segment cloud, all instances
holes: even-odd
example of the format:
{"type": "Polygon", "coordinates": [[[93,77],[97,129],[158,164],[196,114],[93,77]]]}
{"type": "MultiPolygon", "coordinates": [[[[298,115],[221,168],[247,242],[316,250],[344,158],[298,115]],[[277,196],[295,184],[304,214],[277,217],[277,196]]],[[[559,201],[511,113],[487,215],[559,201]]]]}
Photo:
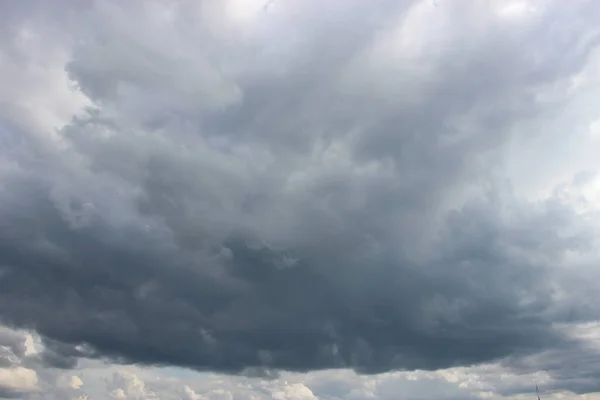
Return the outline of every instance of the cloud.
{"type": "Polygon", "coordinates": [[[36,371],[29,366],[26,362],[31,353],[29,336],[23,332],[15,331],[4,327],[0,327],[0,398],[20,398],[30,393],[38,391],[38,377],[36,371]]]}
{"type": "Polygon", "coordinates": [[[15,367],[13,368],[0,368],[0,397],[7,398],[20,397],[21,393],[35,390],[37,381],[37,377],[35,371],[20,367],[15,367]]]}
{"type": "MultiPolygon", "coordinates": [[[[588,366],[593,372],[598,352],[557,326],[598,320],[600,311],[587,295],[593,293],[598,235],[595,210],[579,208],[559,192],[535,202],[515,190],[505,162],[514,142],[533,134],[522,125],[562,110],[586,89],[570,85],[585,69],[597,44],[598,4],[580,0],[567,9],[554,0],[502,8],[498,2],[440,1],[315,2],[290,0],[242,10],[239,3],[99,1],[83,6],[67,1],[60,3],[66,14],[57,15],[40,2],[28,2],[32,9],[5,5],[1,79],[8,89],[0,107],[0,321],[10,326],[36,331],[45,345],[37,360],[48,368],[75,368],[79,360],[96,359],[241,374],[275,370],[306,371],[345,367],[369,374],[398,370],[436,370],[502,361],[517,369],[533,358],[540,370],[553,366],[545,354],[590,354],[588,366]]],[[[153,398],[155,391],[133,378],[115,374],[110,393],[116,398],[153,398]]],[[[558,389],[578,392],[599,390],[592,382],[571,379],[568,371],[550,368],[558,389]]],[[[284,398],[311,398],[312,389],[294,385],[270,394],[284,398]]]]}
{"type": "MultiPolygon", "coordinates": [[[[142,366],[120,366],[96,360],[82,360],[74,370],[54,369],[34,360],[21,360],[31,370],[37,373],[36,390],[8,393],[19,398],[63,400],[103,398],[143,399],[174,399],[201,400],[246,399],[259,400],[272,398],[314,400],[338,400],[395,399],[400,395],[410,399],[465,399],[488,398],[513,400],[532,397],[533,381],[539,382],[542,396],[551,395],[567,399],[592,399],[596,394],[590,393],[581,396],[556,388],[564,387],[564,383],[555,377],[566,377],[535,369],[535,365],[540,361],[540,357],[534,356],[523,362],[515,370],[515,365],[488,364],[434,371],[419,371],[391,372],[375,375],[358,375],[350,370],[320,371],[300,374],[282,372],[280,377],[267,379],[196,373],[175,368],[149,368],[142,366]]],[[[593,343],[594,326],[582,326],[577,329],[577,337],[584,337],[589,344],[593,343]]],[[[590,364],[582,362],[577,372],[582,378],[590,364]]],[[[569,356],[555,353],[553,356],[567,360],[569,356]]],[[[572,359],[586,359],[580,355],[574,355],[572,359]]],[[[570,368],[567,363],[563,371],[569,373],[570,368]]]]}

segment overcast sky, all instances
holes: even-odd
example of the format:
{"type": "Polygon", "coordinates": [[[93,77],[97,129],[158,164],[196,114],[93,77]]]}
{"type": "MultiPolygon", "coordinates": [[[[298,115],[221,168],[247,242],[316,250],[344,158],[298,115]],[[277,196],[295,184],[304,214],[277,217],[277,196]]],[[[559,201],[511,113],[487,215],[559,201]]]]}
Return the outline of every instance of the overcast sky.
{"type": "Polygon", "coordinates": [[[0,398],[32,399],[223,400],[418,400],[534,399],[537,381],[543,398],[600,399],[600,29],[600,2],[594,0],[21,0],[0,0],[0,398]]]}

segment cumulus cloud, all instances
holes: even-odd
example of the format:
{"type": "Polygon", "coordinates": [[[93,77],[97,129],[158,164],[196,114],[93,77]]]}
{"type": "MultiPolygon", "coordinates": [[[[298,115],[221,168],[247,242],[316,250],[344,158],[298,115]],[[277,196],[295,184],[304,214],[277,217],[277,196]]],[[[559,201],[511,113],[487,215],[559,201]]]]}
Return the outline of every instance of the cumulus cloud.
{"type": "MultiPolygon", "coordinates": [[[[215,2],[62,1],[55,7],[33,0],[2,4],[0,83],[6,88],[0,99],[0,320],[6,325],[35,332],[44,344],[34,362],[52,369],[74,369],[81,360],[95,359],[250,375],[276,376],[271,370],[304,371],[345,368],[368,374],[400,370],[437,370],[493,363],[521,371],[547,370],[555,388],[580,393],[600,390],[591,378],[598,370],[596,349],[565,327],[597,321],[600,311],[594,301],[598,236],[597,208],[589,194],[597,164],[591,156],[555,190],[519,190],[531,181],[531,169],[555,186],[539,137],[558,142],[571,132],[539,129],[556,120],[574,129],[579,151],[594,142],[588,128],[599,118],[591,112],[569,113],[572,102],[591,98],[600,6],[590,0],[579,0],[566,7],[557,1],[524,2],[478,1],[333,1],[215,2]],[[578,375],[551,360],[557,353],[577,364],[583,356],[588,375],[578,375]]],[[[116,374],[109,392],[113,398],[166,398],[135,377],[116,374]]],[[[274,398],[321,398],[300,383],[270,392],[274,398]]],[[[65,388],[80,392],[86,379],[75,376],[65,388]]],[[[176,395],[204,399],[188,386],[176,395]]],[[[346,398],[368,398],[363,388],[346,398]]]]}
{"type": "Polygon", "coordinates": [[[15,397],[19,397],[24,392],[35,390],[37,381],[37,377],[35,371],[21,367],[14,367],[12,368],[0,368],[0,397],[4,397],[8,398],[15,397]]]}
{"type": "Polygon", "coordinates": [[[31,363],[27,361],[31,358],[33,352],[31,340],[31,336],[23,332],[17,331],[0,326],[0,398],[16,398],[38,391],[38,377],[35,369],[31,368],[31,363]]]}

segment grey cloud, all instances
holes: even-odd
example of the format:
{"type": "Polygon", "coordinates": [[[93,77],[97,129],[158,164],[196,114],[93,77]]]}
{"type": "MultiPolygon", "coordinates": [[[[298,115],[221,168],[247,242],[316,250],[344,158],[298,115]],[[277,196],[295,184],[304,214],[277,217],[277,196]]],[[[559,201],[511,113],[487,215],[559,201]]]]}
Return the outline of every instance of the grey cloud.
{"type": "Polygon", "coordinates": [[[65,145],[52,151],[32,138],[12,141],[20,133],[7,128],[7,149],[0,154],[21,167],[3,175],[0,196],[0,318],[7,324],[34,329],[47,340],[45,363],[70,368],[79,357],[107,358],[120,362],[179,366],[232,373],[277,369],[302,371],[345,367],[369,374],[398,369],[433,369],[472,364],[555,349],[576,349],[580,345],[553,327],[555,323],[597,319],[599,310],[590,307],[573,314],[578,298],[565,310],[554,304],[550,291],[566,251],[588,252],[595,231],[566,205],[556,201],[534,204],[519,200],[497,171],[514,122],[561,106],[537,102],[535,94],[579,71],[597,38],[593,34],[600,7],[588,0],[567,9],[552,2],[545,3],[537,17],[517,25],[502,21],[476,2],[446,2],[434,11],[450,17],[449,41],[426,43],[441,48],[423,60],[407,55],[384,58],[385,68],[370,65],[371,49],[400,19],[414,17],[410,2],[333,3],[320,12],[318,2],[290,2],[288,15],[283,3],[266,29],[277,35],[227,47],[225,39],[204,34],[185,60],[177,53],[194,45],[177,31],[177,21],[165,29],[174,46],[132,32],[157,32],[153,20],[122,11],[125,21],[110,19],[111,32],[99,27],[113,14],[87,10],[72,34],[84,36],[67,69],[77,84],[97,105],[61,131],[65,145]],[[404,68],[406,63],[429,63],[425,78],[404,68]],[[282,37],[293,34],[302,39],[286,53],[282,37]],[[552,35],[567,31],[569,42],[552,35]],[[376,20],[363,17],[374,10],[376,20]]]}
{"type": "Polygon", "coordinates": [[[6,389],[0,388],[0,398],[10,399],[14,399],[23,398],[24,394],[23,393],[19,391],[15,391],[10,389],[6,389]]]}
{"type": "MultiPolygon", "coordinates": [[[[580,346],[564,349],[551,349],[524,359],[509,359],[505,362],[516,370],[526,374],[538,371],[545,371],[551,379],[542,386],[543,392],[558,392],[566,389],[574,393],[581,394],[600,392],[600,387],[597,378],[600,367],[598,348],[590,346],[580,346]]],[[[526,392],[528,387],[516,386],[504,391],[503,394],[508,395],[526,392]]]]}
{"type": "Polygon", "coordinates": [[[14,365],[18,363],[24,355],[26,350],[25,340],[22,334],[6,328],[0,327],[0,367],[5,367],[14,365]]]}
{"type": "MultiPolygon", "coordinates": [[[[496,263],[509,261],[480,245],[471,250],[473,237],[464,237],[465,245],[452,250],[443,268],[452,268],[450,275],[433,265],[420,272],[409,266],[399,270],[377,258],[371,264],[370,278],[359,278],[364,261],[354,252],[341,257],[336,254],[301,255],[297,266],[285,268],[280,261],[284,255],[265,247],[257,248],[238,241],[227,243],[233,259],[213,267],[208,259],[201,264],[189,259],[179,266],[149,246],[138,248],[118,237],[110,238],[87,227],[72,234],[57,212],[48,207],[48,211],[28,218],[43,221],[47,232],[70,257],[71,261],[55,260],[13,245],[2,249],[8,264],[21,267],[9,270],[2,281],[2,311],[13,323],[34,328],[42,334],[70,343],[90,343],[98,353],[140,362],[157,363],[169,362],[193,367],[231,370],[260,365],[302,370],[317,367],[354,367],[371,373],[394,368],[439,368],[462,362],[481,362],[523,350],[530,351],[556,345],[564,340],[550,328],[550,322],[536,315],[537,309],[519,309],[511,281],[522,291],[532,285],[527,272],[513,272],[511,277],[505,271],[490,269],[496,263]],[[461,268],[453,258],[457,255],[460,260],[481,258],[493,260],[461,268]],[[471,277],[472,282],[451,281],[453,277],[471,277]],[[45,318],[47,307],[57,311],[45,318]],[[31,280],[26,274],[35,274],[39,279],[31,280]],[[202,265],[213,270],[199,270],[202,265]],[[318,263],[323,257],[328,263],[318,263]]],[[[509,238],[493,238],[502,245],[512,245],[509,238]]],[[[30,230],[27,234],[31,243],[41,240],[30,230]]],[[[471,233],[479,237],[486,227],[471,233]]]]}

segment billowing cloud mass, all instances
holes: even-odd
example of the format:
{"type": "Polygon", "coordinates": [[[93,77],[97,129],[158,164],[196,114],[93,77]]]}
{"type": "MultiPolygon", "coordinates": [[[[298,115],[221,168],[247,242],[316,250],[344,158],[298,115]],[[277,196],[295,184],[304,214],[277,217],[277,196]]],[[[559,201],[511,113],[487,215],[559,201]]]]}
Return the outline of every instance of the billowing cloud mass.
{"type": "MultiPolygon", "coordinates": [[[[600,4],[596,1],[431,0],[317,1],[309,0],[137,1],[131,0],[0,2],[0,323],[7,327],[0,331],[0,396],[50,396],[49,381],[56,398],[85,398],[85,381],[76,368],[104,363],[187,368],[198,371],[238,375],[237,380],[267,379],[255,396],[278,399],[398,399],[386,376],[403,377],[406,398],[467,398],[516,395],[531,391],[533,376],[543,381],[547,390],[581,393],[599,392],[600,346],[589,338],[597,337],[600,186],[598,152],[600,60],[600,4]],[[374,377],[336,377],[326,383],[320,370],[345,369],[374,377]],[[22,334],[39,344],[28,354],[22,334]],[[476,390],[465,373],[481,381],[476,390]],[[297,374],[307,372],[313,377],[298,381],[297,374]],[[494,374],[512,377],[501,383],[494,374]]],[[[222,388],[195,389],[184,378],[173,391],[160,394],[165,381],[146,383],[133,371],[107,374],[105,397],[117,399],[208,399],[263,398],[222,388]]]]}

